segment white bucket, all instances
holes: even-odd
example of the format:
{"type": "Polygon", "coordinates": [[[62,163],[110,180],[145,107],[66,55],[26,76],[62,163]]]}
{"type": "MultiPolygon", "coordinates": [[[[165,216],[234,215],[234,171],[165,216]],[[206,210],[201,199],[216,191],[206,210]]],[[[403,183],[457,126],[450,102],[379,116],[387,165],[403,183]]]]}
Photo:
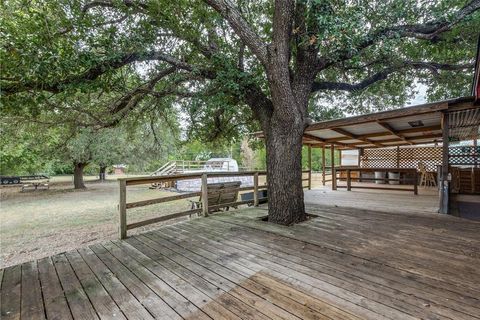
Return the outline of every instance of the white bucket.
{"type": "MultiPolygon", "coordinates": [[[[386,175],[386,173],[382,171],[383,172],[375,172],[375,179],[385,179],[386,175]]],[[[385,180],[375,180],[375,183],[378,184],[385,184],[385,180]]]]}
{"type": "MultiPolygon", "coordinates": [[[[400,173],[390,172],[388,172],[388,179],[400,179],[400,173]]],[[[389,181],[389,184],[393,185],[397,185],[400,184],[399,181],[389,181]]]]}

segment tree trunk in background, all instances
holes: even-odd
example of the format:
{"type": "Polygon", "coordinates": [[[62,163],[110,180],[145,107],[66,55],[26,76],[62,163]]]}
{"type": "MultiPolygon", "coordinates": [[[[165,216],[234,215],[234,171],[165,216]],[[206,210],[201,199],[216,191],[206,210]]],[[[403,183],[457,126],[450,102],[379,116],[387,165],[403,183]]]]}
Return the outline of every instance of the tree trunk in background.
{"type": "Polygon", "coordinates": [[[105,181],[106,179],[106,170],[107,166],[100,166],[99,169],[99,180],[101,181],[105,181]]]}
{"type": "Polygon", "coordinates": [[[74,166],[74,188],[77,189],[82,189],[86,188],[83,178],[83,173],[84,169],[88,163],[75,163],[74,166]]]}

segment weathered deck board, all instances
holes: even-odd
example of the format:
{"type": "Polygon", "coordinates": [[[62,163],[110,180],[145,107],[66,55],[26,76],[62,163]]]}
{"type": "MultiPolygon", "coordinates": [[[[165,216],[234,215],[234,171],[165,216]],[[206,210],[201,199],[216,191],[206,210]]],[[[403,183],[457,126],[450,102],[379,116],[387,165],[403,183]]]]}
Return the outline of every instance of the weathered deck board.
{"type": "Polygon", "coordinates": [[[267,214],[263,208],[245,209],[193,220],[166,227],[121,241],[108,242],[0,270],[1,319],[283,319],[465,319],[480,320],[480,223],[452,217],[421,213],[388,213],[362,209],[308,205],[308,211],[318,217],[292,227],[285,227],[262,222],[257,218],[267,214]]]}
{"type": "Polygon", "coordinates": [[[37,265],[36,261],[33,261],[22,264],[22,288],[27,288],[30,290],[23,290],[21,297],[21,318],[26,319],[45,319],[45,314],[43,305],[42,300],[42,294],[40,285],[37,265]]]}

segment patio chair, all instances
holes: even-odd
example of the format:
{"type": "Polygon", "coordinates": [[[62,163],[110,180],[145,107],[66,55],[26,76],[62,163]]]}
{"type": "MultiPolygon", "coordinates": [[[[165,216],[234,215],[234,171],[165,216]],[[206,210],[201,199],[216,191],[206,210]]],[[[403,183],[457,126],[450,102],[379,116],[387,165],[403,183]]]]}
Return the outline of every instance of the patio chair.
{"type": "Polygon", "coordinates": [[[419,170],[421,175],[420,178],[420,186],[423,186],[425,189],[428,185],[429,187],[431,186],[436,187],[437,185],[434,173],[432,172],[427,171],[427,170],[423,162],[419,162],[418,165],[419,170]]]}

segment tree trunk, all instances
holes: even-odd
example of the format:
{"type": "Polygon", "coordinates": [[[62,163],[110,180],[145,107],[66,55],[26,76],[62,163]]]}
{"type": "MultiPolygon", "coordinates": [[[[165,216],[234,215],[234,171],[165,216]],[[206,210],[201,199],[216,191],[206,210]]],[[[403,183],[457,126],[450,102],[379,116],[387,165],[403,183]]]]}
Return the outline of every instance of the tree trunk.
{"type": "Polygon", "coordinates": [[[99,180],[103,182],[104,181],[106,180],[106,170],[107,166],[100,166],[99,169],[99,180]]]}
{"type": "Polygon", "coordinates": [[[77,189],[82,189],[86,188],[85,183],[84,185],[83,174],[84,168],[86,167],[87,163],[75,163],[74,166],[74,188],[77,189]]]}
{"type": "Polygon", "coordinates": [[[304,129],[303,125],[299,123],[290,125],[286,125],[281,122],[276,122],[274,117],[265,131],[267,159],[267,173],[269,205],[269,221],[280,224],[289,225],[306,220],[303,189],[302,184],[302,138],[304,129]]]}

